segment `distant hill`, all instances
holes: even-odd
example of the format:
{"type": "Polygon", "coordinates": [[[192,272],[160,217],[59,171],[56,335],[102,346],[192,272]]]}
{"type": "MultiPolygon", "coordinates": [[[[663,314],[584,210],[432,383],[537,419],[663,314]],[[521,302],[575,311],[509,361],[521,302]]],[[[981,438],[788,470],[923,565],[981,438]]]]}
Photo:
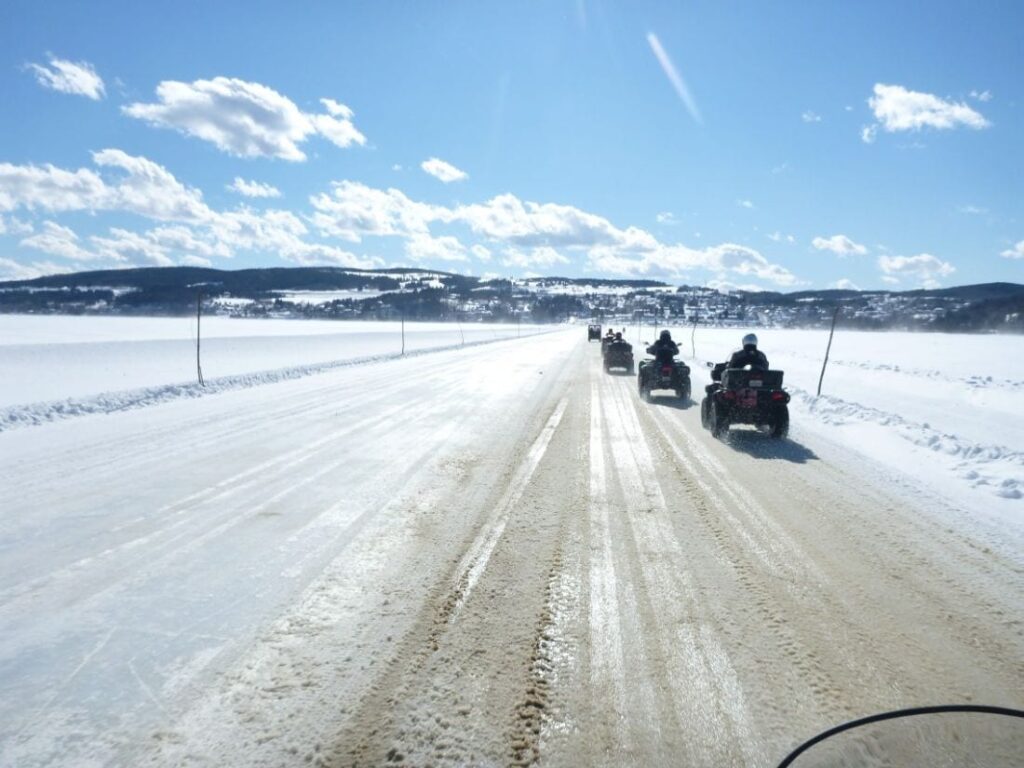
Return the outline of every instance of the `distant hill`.
{"type": "Polygon", "coordinates": [[[288,316],[348,319],[352,318],[473,319],[556,321],[569,318],[644,317],[673,323],[693,322],[811,328],[829,322],[838,306],[842,325],[869,329],[900,328],[952,331],[1024,331],[1024,285],[1001,282],[929,290],[889,291],[831,290],[783,292],[719,291],[704,287],[671,285],[655,280],[549,277],[487,280],[448,272],[410,268],[371,270],[329,267],[302,267],[229,270],[189,267],[168,267],[83,272],[0,283],[0,312],[119,314],[182,314],[194,311],[199,295],[209,311],[247,316],[288,316]]]}

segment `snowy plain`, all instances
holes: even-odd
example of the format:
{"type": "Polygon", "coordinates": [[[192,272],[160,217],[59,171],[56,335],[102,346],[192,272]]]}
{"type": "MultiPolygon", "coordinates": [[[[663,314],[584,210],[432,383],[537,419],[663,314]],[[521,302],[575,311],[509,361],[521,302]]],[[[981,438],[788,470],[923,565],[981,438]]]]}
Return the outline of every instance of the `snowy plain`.
{"type": "MultiPolygon", "coordinates": [[[[156,402],[196,382],[196,318],[113,317],[42,315],[0,315],[0,427],[53,417],[59,413],[96,412],[91,399],[122,406],[135,401],[156,402]],[[146,389],[134,397],[111,397],[109,393],[121,393],[146,389]]],[[[225,377],[229,387],[308,374],[336,365],[399,355],[402,350],[402,331],[399,322],[342,322],[271,319],[242,319],[214,316],[201,320],[201,361],[204,380],[222,390],[225,377]]],[[[527,335],[550,329],[542,326],[498,324],[406,323],[404,331],[406,354],[527,335]]]]}

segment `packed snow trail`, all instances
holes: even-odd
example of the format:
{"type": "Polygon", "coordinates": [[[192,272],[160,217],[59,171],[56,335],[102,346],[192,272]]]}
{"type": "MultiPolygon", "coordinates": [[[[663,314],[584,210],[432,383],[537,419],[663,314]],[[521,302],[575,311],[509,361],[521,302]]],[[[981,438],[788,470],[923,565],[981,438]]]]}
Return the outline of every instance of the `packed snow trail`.
{"type": "Polygon", "coordinates": [[[4,765],[654,765],[769,766],[804,738],[835,722],[886,708],[959,700],[1024,707],[1024,550],[1020,528],[991,531],[899,476],[794,425],[791,440],[778,442],[744,429],[719,442],[700,428],[697,403],[638,399],[634,378],[602,373],[598,348],[573,331],[361,367],[106,416],[90,416],[1,433],[0,730],[4,765]]]}

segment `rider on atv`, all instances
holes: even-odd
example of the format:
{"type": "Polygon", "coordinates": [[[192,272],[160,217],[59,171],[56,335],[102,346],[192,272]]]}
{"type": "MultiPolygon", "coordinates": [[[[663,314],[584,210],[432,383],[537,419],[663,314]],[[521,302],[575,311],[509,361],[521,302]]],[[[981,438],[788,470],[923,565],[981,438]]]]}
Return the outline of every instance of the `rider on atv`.
{"type": "Polygon", "coordinates": [[[613,340],[609,343],[609,349],[613,348],[624,351],[632,351],[632,346],[624,340],[621,332],[615,332],[613,340]]]}
{"type": "Polygon", "coordinates": [[[758,340],[755,334],[751,333],[743,337],[742,342],[743,348],[733,353],[726,367],[732,369],[743,368],[749,365],[752,369],[759,369],[768,370],[770,366],[767,358],[764,353],[757,349],[758,340]]]}
{"type": "Polygon", "coordinates": [[[675,355],[679,354],[678,347],[671,337],[670,331],[666,329],[662,331],[658,340],[647,348],[647,353],[653,355],[658,363],[662,363],[671,364],[675,355]]]}

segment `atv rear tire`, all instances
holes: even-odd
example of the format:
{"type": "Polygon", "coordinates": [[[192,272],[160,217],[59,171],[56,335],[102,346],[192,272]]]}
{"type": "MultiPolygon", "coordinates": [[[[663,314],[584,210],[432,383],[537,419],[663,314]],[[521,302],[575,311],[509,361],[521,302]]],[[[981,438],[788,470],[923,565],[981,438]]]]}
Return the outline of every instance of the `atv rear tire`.
{"type": "Polygon", "coordinates": [[[718,438],[729,432],[729,423],[727,415],[720,412],[718,407],[713,403],[710,410],[710,429],[713,437],[718,438]]]}
{"type": "Polygon", "coordinates": [[[773,422],[770,434],[773,439],[782,439],[788,436],[789,422],[788,406],[782,405],[779,410],[775,421],[773,422]]]}
{"type": "Polygon", "coordinates": [[[710,428],[710,417],[709,413],[710,405],[710,399],[706,396],[701,403],[701,424],[703,428],[708,429],[710,428]]]}

